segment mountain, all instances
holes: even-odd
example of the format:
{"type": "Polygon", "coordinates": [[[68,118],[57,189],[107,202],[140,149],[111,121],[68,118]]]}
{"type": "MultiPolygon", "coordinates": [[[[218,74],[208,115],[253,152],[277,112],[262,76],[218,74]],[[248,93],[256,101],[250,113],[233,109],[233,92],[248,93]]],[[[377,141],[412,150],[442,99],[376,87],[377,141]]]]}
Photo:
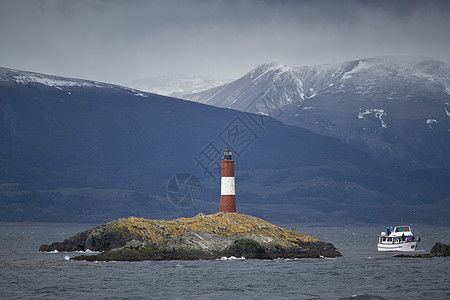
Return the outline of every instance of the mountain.
{"type": "Polygon", "coordinates": [[[86,80],[66,78],[9,69],[0,68],[0,221],[104,222],[123,217],[133,216],[154,219],[193,216],[201,212],[209,214],[218,211],[220,195],[220,159],[226,146],[230,146],[236,161],[236,190],[238,211],[278,223],[332,224],[403,221],[448,224],[450,213],[450,174],[444,169],[413,170],[377,164],[367,153],[331,137],[325,137],[299,127],[286,125],[271,118],[148,93],[115,85],[86,80]]]}
{"type": "Polygon", "coordinates": [[[195,93],[212,88],[231,82],[231,79],[227,79],[203,76],[196,76],[184,74],[175,74],[177,75],[154,77],[149,77],[136,80],[123,84],[125,85],[139,90],[157,94],[176,97],[184,94],[195,93]]]}
{"type": "Polygon", "coordinates": [[[309,129],[318,134],[336,137],[345,142],[359,147],[380,161],[386,163],[399,163],[408,168],[440,167],[450,169],[450,65],[429,58],[419,57],[376,57],[329,65],[297,67],[291,67],[276,63],[263,64],[257,67],[236,81],[202,92],[183,96],[183,98],[211,105],[267,115],[289,124],[309,129]]]}

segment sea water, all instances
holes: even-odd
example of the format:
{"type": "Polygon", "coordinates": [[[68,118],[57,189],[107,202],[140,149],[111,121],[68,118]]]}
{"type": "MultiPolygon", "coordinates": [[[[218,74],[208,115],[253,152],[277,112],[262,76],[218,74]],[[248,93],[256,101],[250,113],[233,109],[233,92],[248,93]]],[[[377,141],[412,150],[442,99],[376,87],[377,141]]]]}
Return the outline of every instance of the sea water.
{"type": "MultiPolygon", "coordinates": [[[[0,299],[7,299],[450,299],[450,257],[420,259],[406,258],[393,258],[394,253],[376,252],[377,234],[386,228],[381,226],[347,227],[300,227],[296,230],[334,244],[344,256],[339,258],[255,260],[236,258],[207,261],[203,260],[191,261],[97,262],[73,261],[69,259],[81,253],[42,253],[38,251],[40,244],[64,240],[76,233],[94,227],[90,225],[51,224],[47,225],[0,224],[0,299]]],[[[422,238],[417,253],[428,253],[436,241],[450,243],[450,227],[413,226],[413,232],[422,238]]]]}

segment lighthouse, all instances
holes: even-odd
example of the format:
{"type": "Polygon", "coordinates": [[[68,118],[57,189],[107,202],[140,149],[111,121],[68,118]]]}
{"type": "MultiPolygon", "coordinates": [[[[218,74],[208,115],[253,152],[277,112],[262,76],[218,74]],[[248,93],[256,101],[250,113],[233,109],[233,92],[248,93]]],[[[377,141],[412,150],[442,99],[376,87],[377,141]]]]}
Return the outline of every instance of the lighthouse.
{"type": "Polygon", "coordinates": [[[220,212],[236,212],[235,186],[234,167],[234,162],[235,162],[232,158],[232,151],[228,148],[224,151],[224,155],[221,161],[221,166],[222,170],[221,177],[221,189],[220,208],[220,212]]]}

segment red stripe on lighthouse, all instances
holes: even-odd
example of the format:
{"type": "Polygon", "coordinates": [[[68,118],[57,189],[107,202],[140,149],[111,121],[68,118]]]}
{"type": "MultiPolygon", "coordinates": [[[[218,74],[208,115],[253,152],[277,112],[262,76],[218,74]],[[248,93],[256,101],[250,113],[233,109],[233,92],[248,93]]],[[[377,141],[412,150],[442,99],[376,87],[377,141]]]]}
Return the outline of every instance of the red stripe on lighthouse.
{"type": "Polygon", "coordinates": [[[222,160],[222,177],[234,177],[234,160],[222,160]]]}
{"type": "Polygon", "coordinates": [[[220,204],[220,212],[236,212],[236,206],[235,195],[221,195],[220,204]]]}

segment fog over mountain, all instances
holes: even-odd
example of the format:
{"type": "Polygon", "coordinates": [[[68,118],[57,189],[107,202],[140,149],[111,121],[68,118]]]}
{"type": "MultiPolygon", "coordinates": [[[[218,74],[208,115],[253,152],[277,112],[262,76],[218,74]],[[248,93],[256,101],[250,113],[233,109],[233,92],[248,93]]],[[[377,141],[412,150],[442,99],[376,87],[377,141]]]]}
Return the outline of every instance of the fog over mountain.
{"type": "Polygon", "coordinates": [[[151,76],[156,77],[178,74],[194,74],[224,78],[238,78],[259,63],[278,60],[290,66],[318,65],[381,55],[419,55],[432,57],[450,64],[450,40],[448,36],[450,25],[450,2],[446,0],[379,0],[375,1],[345,0],[337,1],[286,0],[280,1],[264,0],[231,1],[177,0],[155,1],[134,0],[131,4],[127,1],[84,0],[69,1],[0,0],[0,66],[70,77],[87,78],[99,81],[123,84],[151,76]]]}
{"type": "Polygon", "coordinates": [[[195,93],[219,86],[231,82],[233,79],[227,79],[211,77],[182,74],[178,74],[170,76],[148,77],[123,84],[125,85],[139,90],[162,95],[177,97],[186,94],[195,93]]]}
{"type": "Polygon", "coordinates": [[[327,65],[296,67],[292,67],[276,62],[259,65],[236,81],[206,91],[182,96],[201,103],[271,116],[288,124],[306,128],[323,135],[336,137],[345,142],[356,146],[366,151],[379,160],[388,163],[399,163],[408,168],[439,167],[450,169],[450,65],[427,57],[395,56],[383,56],[327,65]]]}

